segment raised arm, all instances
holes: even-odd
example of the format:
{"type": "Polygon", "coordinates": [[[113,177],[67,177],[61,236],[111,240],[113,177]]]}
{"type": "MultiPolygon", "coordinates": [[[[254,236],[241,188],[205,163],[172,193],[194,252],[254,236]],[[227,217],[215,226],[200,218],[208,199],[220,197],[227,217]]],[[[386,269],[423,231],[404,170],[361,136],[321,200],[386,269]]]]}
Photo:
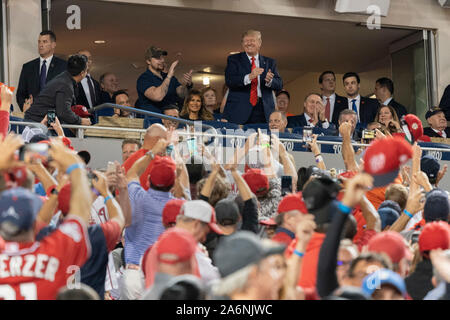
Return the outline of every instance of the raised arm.
{"type": "Polygon", "coordinates": [[[339,127],[339,131],[342,137],[342,154],[345,166],[347,171],[359,171],[358,165],[355,159],[355,153],[353,148],[351,144],[351,131],[352,127],[349,122],[343,122],[339,127]]]}
{"type": "Polygon", "coordinates": [[[421,201],[424,195],[420,188],[415,188],[415,190],[409,190],[409,194],[406,205],[405,209],[400,216],[395,222],[388,230],[399,232],[403,231],[410,219],[418,212],[422,210],[424,206],[424,202],[421,201]]]}
{"type": "Polygon", "coordinates": [[[174,71],[179,62],[180,61],[176,60],[171,65],[168,73],[166,77],[163,81],[160,86],[157,87],[153,86],[145,90],[144,95],[150,100],[158,102],[163,100],[166,95],[168,91],[171,80],[174,75],[174,71]]]}
{"type": "Polygon", "coordinates": [[[318,135],[316,134],[313,135],[313,140],[307,143],[311,149],[312,153],[314,154],[316,165],[319,169],[324,170],[326,170],[326,167],[319,147],[317,143],[317,139],[318,135]]]}
{"type": "Polygon", "coordinates": [[[220,167],[219,165],[215,164],[214,166],[213,164],[213,169],[206,180],[200,194],[203,198],[203,200],[208,201],[212,193],[212,191],[214,187],[217,175],[219,173],[220,167]]]}
{"type": "Polygon", "coordinates": [[[132,223],[132,212],[131,205],[129,197],[127,181],[124,168],[117,162],[116,165],[117,185],[117,189],[118,193],[116,197],[117,200],[122,209],[122,211],[124,218],[124,227],[129,227],[132,223]]]}

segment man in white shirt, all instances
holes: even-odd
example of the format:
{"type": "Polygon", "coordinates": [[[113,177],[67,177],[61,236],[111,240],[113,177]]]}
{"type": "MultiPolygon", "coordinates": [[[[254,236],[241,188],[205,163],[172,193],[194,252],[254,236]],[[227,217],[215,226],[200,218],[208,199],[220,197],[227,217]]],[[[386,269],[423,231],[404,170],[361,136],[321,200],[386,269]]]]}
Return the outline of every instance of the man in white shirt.
{"type": "Polygon", "coordinates": [[[340,96],[335,93],[336,85],[336,77],[334,71],[324,71],[319,77],[319,81],[320,87],[322,94],[322,100],[325,107],[325,117],[332,123],[338,126],[338,120],[340,112],[344,109],[348,109],[348,103],[347,98],[340,96]]]}
{"type": "Polygon", "coordinates": [[[77,85],[78,91],[76,94],[76,98],[77,104],[85,106],[86,108],[91,109],[100,103],[100,91],[101,91],[99,82],[92,78],[91,73],[93,66],[93,59],[91,53],[87,50],[82,50],[77,52],[86,56],[88,60],[87,67],[88,65],[87,73],[86,77],[77,85]]]}

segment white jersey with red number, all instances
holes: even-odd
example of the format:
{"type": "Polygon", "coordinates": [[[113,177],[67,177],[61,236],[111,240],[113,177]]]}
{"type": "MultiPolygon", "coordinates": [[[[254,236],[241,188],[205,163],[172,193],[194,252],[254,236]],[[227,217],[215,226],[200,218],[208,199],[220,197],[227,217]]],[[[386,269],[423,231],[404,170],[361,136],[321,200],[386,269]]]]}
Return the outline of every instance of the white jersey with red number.
{"type": "Polygon", "coordinates": [[[0,300],[51,300],[56,298],[59,289],[67,285],[76,285],[71,280],[74,274],[86,261],[90,254],[91,250],[87,229],[76,216],[69,215],[59,228],[38,242],[21,243],[15,242],[5,242],[4,250],[0,252],[0,300]]]}

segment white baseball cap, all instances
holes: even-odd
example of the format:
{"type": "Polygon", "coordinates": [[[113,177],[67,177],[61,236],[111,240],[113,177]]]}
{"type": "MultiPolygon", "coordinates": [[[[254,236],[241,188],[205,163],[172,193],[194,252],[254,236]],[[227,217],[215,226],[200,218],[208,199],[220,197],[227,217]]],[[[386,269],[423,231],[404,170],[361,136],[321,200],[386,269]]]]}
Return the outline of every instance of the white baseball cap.
{"type": "Polygon", "coordinates": [[[187,217],[205,222],[211,229],[211,230],[218,234],[224,234],[216,223],[216,219],[215,212],[214,208],[207,202],[202,200],[193,200],[185,202],[181,208],[180,213],[181,214],[187,217]]]}

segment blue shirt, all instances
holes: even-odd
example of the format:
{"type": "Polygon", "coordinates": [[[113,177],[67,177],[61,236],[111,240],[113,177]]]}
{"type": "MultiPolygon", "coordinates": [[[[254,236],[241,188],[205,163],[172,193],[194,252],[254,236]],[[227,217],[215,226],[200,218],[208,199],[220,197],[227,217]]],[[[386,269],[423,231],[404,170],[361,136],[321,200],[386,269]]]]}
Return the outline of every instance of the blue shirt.
{"type": "Polygon", "coordinates": [[[151,189],[145,191],[137,181],[133,181],[128,184],[128,189],[132,212],[132,224],[125,229],[125,263],[139,265],[140,259],[150,245],[154,244],[160,235],[165,229],[162,223],[162,212],[165,205],[169,200],[174,198],[170,192],[164,192],[151,189]]]}
{"type": "Polygon", "coordinates": [[[159,87],[167,76],[167,73],[161,72],[162,78],[159,77],[154,74],[148,69],[142,74],[141,74],[137,81],[138,103],[135,105],[143,109],[148,109],[148,111],[155,111],[151,108],[146,108],[146,106],[152,106],[157,108],[160,110],[165,106],[171,104],[177,104],[179,98],[176,92],[176,88],[181,85],[177,79],[174,76],[171,78],[168,90],[164,98],[159,102],[150,100],[145,96],[145,92],[148,88],[153,87],[159,87]]]}

